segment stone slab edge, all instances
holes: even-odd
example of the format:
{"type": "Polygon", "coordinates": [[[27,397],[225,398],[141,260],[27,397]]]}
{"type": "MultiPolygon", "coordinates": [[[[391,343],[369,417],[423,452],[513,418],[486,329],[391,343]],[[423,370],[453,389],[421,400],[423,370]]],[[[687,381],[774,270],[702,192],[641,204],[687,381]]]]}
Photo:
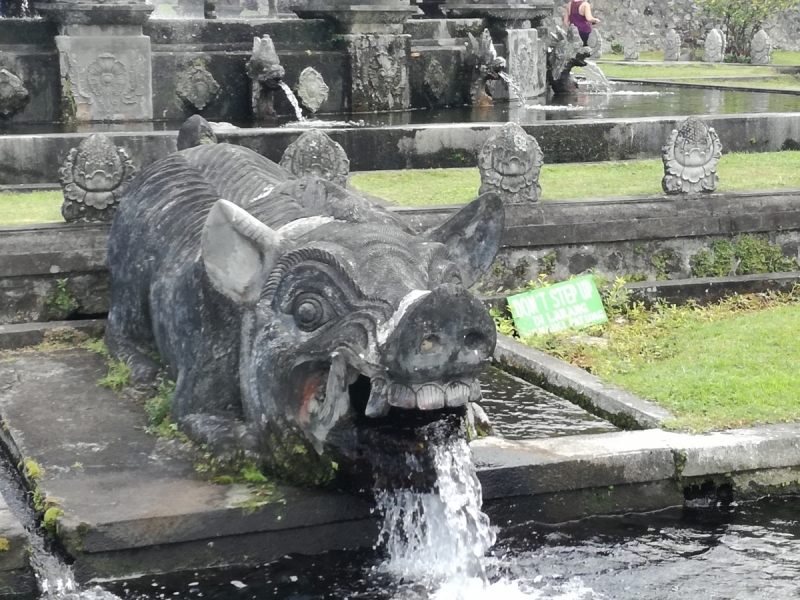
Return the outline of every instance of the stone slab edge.
{"type": "Polygon", "coordinates": [[[56,321],[0,325],[0,350],[13,350],[37,345],[43,342],[50,336],[57,336],[59,331],[65,328],[72,329],[93,337],[101,335],[105,331],[106,319],[89,319],[88,320],[56,321]]]}
{"type": "Polygon", "coordinates": [[[660,423],[672,417],[671,413],[653,403],[604,382],[597,377],[585,371],[523,344],[505,335],[499,334],[494,359],[505,369],[522,378],[579,404],[588,411],[608,419],[613,423],[625,429],[646,429],[658,427],[660,423]]]}
{"type": "Polygon", "coordinates": [[[730,483],[743,499],[800,484],[800,423],[788,423],[747,428],[697,435],[659,430],[652,430],[562,437],[523,441],[512,441],[491,437],[474,441],[471,445],[486,499],[494,499],[657,482],[671,480],[679,487],[697,480],[722,480],[730,483]]]}

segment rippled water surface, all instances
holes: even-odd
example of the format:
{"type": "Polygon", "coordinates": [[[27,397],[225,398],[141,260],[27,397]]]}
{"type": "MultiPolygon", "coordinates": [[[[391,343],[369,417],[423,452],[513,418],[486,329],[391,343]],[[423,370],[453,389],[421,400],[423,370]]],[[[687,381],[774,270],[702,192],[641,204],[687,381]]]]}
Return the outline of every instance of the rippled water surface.
{"type": "Polygon", "coordinates": [[[797,599],[800,595],[800,498],[770,500],[720,511],[716,510],[701,512],[676,509],[649,514],[610,518],[593,518],[561,525],[526,524],[500,528],[499,541],[487,559],[488,586],[467,580],[434,590],[396,578],[380,570],[381,556],[376,552],[334,552],[316,557],[290,556],[254,571],[226,571],[208,575],[191,573],[169,579],[169,583],[148,577],[118,585],[114,590],[128,598],[199,597],[217,599],[241,598],[310,599],[488,599],[538,598],[639,600],[738,599],[797,599]]]}
{"type": "Polygon", "coordinates": [[[508,439],[516,440],[590,433],[602,433],[618,430],[614,426],[604,420],[590,414],[574,404],[495,368],[489,368],[481,377],[483,399],[480,403],[490,418],[497,434],[508,439]]]}
{"type": "MultiPolygon", "coordinates": [[[[609,93],[584,89],[574,95],[545,100],[529,101],[525,107],[516,102],[499,102],[491,107],[457,107],[445,109],[404,111],[389,113],[365,113],[319,115],[299,125],[307,127],[337,127],[467,123],[515,121],[523,125],[546,121],[605,118],[623,118],[776,112],[800,112],[800,94],[774,93],[695,88],[672,88],[664,86],[616,83],[609,93]]],[[[38,134],[58,132],[103,133],[161,131],[176,131],[183,121],[156,121],[151,123],[80,124],[76,125],[0,123],[0,134],[38,134]]],[[[286,117],[278,125],[298,126],[297,121],[286,117]]],[[[233,123],[244,128],[258,126],[252,123],[233,123]]]]}

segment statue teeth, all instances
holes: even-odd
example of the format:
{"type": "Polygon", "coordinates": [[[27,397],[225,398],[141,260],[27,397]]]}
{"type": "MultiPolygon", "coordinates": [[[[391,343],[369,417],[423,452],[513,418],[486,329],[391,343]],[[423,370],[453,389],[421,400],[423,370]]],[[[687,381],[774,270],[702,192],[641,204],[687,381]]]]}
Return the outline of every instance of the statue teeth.
{"type": "Polygon", "coordinates": [[[390,407],[388,395],[388,385],[385,379],[380,378],[376,378],[371,381],[371,390],[369,399],[365,411],[365,416],[376,418],[382,417],[388,414],[390,407]]]}
{"type": "Polygon", "coordinates": [[[470,388],[469,401],[474,402],[482,400],[482,394],[480,384],[477,379],[471,383],[470,388]]]}
{"type": "Polygon", "coordinates": [[[418,408],[422,410],[433,410],[445,407],[445,392],[439,385],[432,383],[428,383],[419,387],[416,392],[416,403],[418,408]]]}
{"type": "Polygon", "coordinates": [[[449,407],[457,407],[466,405],[469,400],[471,390],[469,385],[463,382],[458,382],[449,382],[445,389],[445,393],[446,405],[449,407]]]}
{"type": "Polygon", "coordinates": [[[391,386],[389,395],[389,404],[400,408],[411,409],[416,408],[416,395],[413,389],[404,385],[395,383],[391,386]]]}

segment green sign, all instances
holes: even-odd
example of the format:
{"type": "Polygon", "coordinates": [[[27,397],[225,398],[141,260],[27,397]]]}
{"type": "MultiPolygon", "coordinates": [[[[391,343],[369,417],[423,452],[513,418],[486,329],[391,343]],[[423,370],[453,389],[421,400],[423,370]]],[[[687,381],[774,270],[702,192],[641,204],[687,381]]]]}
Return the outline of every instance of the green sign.
{"type": "Polygon", "coordinates": [[[603,323],[608,320],[597,288],[591,275],[587,275],[567,281],[509,297],[508,301],[516,328],[521,335],[559,331],[571,328],[577,329],[596,324],[603,323]]]}

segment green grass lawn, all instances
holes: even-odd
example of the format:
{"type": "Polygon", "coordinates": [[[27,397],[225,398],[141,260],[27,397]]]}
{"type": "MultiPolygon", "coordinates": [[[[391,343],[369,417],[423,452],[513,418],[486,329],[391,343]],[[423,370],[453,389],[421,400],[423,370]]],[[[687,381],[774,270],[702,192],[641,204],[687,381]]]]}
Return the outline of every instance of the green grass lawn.
{"type": "MultiPolygon", "coordinates": [[[[771,57],[772,64],[782,66],[800,66],[800,52],[793,51],[773,50],[771,57]]],[[[645,52],[640,52],[639,57],[639,61],[663,61],[663,51],[649,51],[645,52]]],[[[612,60],[624,60],[624,55],[610,53],[603,55],[603,59],[612,60]]],[[[703,55],[702,49],[698,49],[698,57],[703,55]]]]}
{"type": "Polygon", "coordinates": [[[760,79],[745,80],[737,79],[697,79],[691,78],[679,80],[683,83],[690,83],[702,85],[731,86],[755,88],[792,89],[800,90],[800,78],[792,75],[778,75],[778,76],[760,79]]]}
{"type": "Polygon", "coordinates": [[[800,355],[800,298],[796,292],[790,295],[766,297],[762,295],[738,296],[711,307],[663,307],[650,312],[634,307],[625,317],[588,331],[607,340],[608,346],[587,344],[573,332],[529,337],[526,342],[593,372],[602,378],[644,398],[651,399],[672,412],[677,418],[667,426],[692,431],[704,431],[800,419],[800,371],[796,368],[800,355]]]}
{"type": "Polygon", "coordinates": [[[0,226],[55,222],[64,222],[60,210],[63,199],[62,191],[53,191],[51,192],[33,192],[16,194],[10,193],[0,193],[0,226]]]}
{"type": "MultiPolygon", "coordinates": [[[[542,199],[585,198],[660,194],[663,166],[661,160],[646,160],[587,164],[566,164],[544,165],[541,172],[542,199]]],[[[356,189],[388,200],[399,205],[412,206],[436,205],[467,202],[476,197],[480,184],[478,169],[436,169],[365,173],[353,176],[350,181],[356,189]]],[[[800,188],[800,152],[786,152],[755,154],[732,153],[723,156],[718,166],[720,181],[718,191],[800,188]]]]}
{"type": "MultiPolygon", "coordinates": [[[[769,67],[765,67],[725,64],[714,64],[698,62],[678,62],[667,65],[669,66],[633,62],[624,65],[612,64],[602,64],[601,68],[608,77],[628,79],[644,79],[701,78],[709,76],[721,77],[726,76],[750,76],[779,75],[778,71],[769,67]]],[[[575,72],[580,72],[576,67],[575,72]]]]}

